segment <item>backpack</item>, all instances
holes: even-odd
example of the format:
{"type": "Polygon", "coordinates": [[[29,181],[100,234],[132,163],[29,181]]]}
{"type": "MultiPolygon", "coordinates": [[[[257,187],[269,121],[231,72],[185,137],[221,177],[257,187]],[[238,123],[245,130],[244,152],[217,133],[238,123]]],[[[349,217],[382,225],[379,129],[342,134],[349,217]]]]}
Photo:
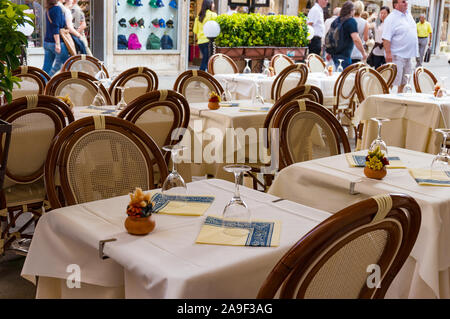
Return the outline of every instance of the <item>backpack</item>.
{"type": "Polygon", "coordinates": [[[340,16],[333,21],[333,22],[330,27],[330,28],[325,36],[325,50],[328,54],[335,55],[338,50],[340,42],[342,28],[342,24],[340,21],[340,16]]]}
{"type": "Polygon", "coordinates": [[[161,45],[162,49],[172,49],[173,47],[173,42],[169,35],[163,35],[161,39],[161,45]]]}
{"type": "Polygon", "coordinates": [[[140,50],[141,48],[141,43],[139,41],[138,37],[135,33],[131,33],[128,40],[128,49],[133,50],[140,50]]]}

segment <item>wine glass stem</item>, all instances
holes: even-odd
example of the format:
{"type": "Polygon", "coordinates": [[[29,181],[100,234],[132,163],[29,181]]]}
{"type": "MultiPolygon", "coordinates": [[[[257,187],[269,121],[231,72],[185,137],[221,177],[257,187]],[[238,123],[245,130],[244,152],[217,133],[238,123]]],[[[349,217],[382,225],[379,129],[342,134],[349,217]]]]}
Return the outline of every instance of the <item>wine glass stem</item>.
{"type": "Polygon", "coordinates": [[[235,178],[235,191],[234,198],[236,199],[240,199],[240,193],[239,186],[241,173],[239,172],[234,172],[235,178]]]}
{"type": "Polygon", "coordinates": [[[381,122],[378,122],[378,137],[376,138],[381,139],[381,126],[382,126],[381,122]]]}
{"type": "Polygon", "coordinates": [[[177,151],[173,150],[172,149],[171,154],[173,167],[172,172],[172,174],[177,174],[176,165],[175,160],[176,162],[176,159],[177,151]]]}
{"type": "Polygon", "coordinates": [[[447,133],[443,133],[443,142],[441,148],[442,153],[447,153],[447,147],[446,145],[447,141],[447,137],[448,137],[447,133]]]}

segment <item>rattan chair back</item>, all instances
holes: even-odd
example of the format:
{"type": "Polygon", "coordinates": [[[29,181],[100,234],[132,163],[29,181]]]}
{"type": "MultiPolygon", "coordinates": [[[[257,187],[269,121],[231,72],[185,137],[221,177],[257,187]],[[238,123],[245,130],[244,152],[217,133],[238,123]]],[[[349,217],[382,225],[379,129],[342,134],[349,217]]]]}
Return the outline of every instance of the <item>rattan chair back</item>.
{"type": "Polygon", "coordinates": [[[227,74],[240,73],[236,64],[230,57],[226,55],[221,53],[218,53],[213,55],[209,58],[208,65],[208,72],[213,75],[216,74],[227,74]]]}
{"type": "Polygon", "coordinates": [[[380,66],[376,69],[378,71],[385,81],[388,87],[389,88],[392,84],[397,74],[397,68],[396,64],[392,63],[387,63],[380,66]]]}
{"type": "Polygon", "coordinates": [[[437,79],[435,75],[429,70],[423,67],[418,67],[414,72],[413,79],[414,83],[415,91],[419,93],[432,93],[434,92],[434,88],[437,82],[437,79]]]}
{"type": "Polygon", "coordinates": [[[257,298],[274,298],[278,292],[280,298],[352,299],[357,298],[374,299],[383,298],[393,280],[409,256],[417,238],[421,222],[421,208],[411,196],[399,194],[386,194],[369,198],[341,210],[318,225],[301,238],[277,263],[260,288],[257,298]],[[372,278],[374,273],[379,273],[379,282],[372,278]]]}
{"type": "Polygon", "coordinates": [[[295,64],[293,60],[286,55],[282,54],[277,54],[273,56],[272,57],[270,61],[269,66],[273,68],[275,75],[277,75],[282,72],[285,68],[291,65],[295,64]]]}
{"type": "Polygon", "coordinates": [[[101,64],[100,60],[92,56],[82,54],[80,55],[75,55],[70,57],[64,64],[61,71],[74,71],[83,72],[95,77],[98,72],[103,69],[107,78],[109,78],[109,74],[105,66],[101,64]]]}
{"type": "Polygon", "coordinates": [[[358,99],[359,103],[361,103],[369,96],[379,94],[388,94],[389,90],[385,80],[383,78],[377,71],[367,66],[358,69],[355,79],[356,92],[358,99]]]}
{"type": "Polygon", "coordinates": [[[276,77],[272,85],[271,92],[271,99],[274,101],[278,100],[280,97],[290,90],[306,83],[308,75],[308,70],[306,65],[302,63],[291,65],[283,69],[276,77]]]}
{"type": "Polygon", "coordinates": [[[311,73],[312,72],[323,72],[326,66],[325,62],[324,61],[319,55],[312,53],[311,53],[307,56],[306,61],[306,63],[311,73]]]}
{"type": "Polygon", "coordinates": [[[12,75],[17,77],[21,79],[21,82],[19,83],[20,87],[14,87],[12,94],[12,98],[15,99],[28,95],[39,94],[43,94],[46,84],[50,80],[50,76],[44,71],[36,67],[30,66],[22,66],[12,72],[12,75]]]}
{"type": "Polygon", "coordinates": [[[209,94],[212,92],[216,92],[219,96],[223,93],[223,89],[221,85],[213,76],[206,72],[201,70],[188,70],[179,75],[175,82],[174,87],[174,91],[178,92],[184,96],[188,102],[207,102],[209,99],[209,94]]]}

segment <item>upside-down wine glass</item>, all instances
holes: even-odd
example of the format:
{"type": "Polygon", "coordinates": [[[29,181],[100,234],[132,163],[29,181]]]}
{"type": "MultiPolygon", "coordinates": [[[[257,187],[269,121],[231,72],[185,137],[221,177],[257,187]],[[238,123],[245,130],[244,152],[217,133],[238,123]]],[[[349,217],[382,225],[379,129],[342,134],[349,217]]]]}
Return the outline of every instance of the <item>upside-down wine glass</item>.
{"type": "Polygon", "coordinates": [[[242,199],[240,195],[239,184],[241,184],[242,177],[244,172],[251,170],[251,167],[244,165],[226,165],[223,169],[228,172],[233,173],[235,178],[235,189],[234,194],[232,198],[225,207],[222,214],[225,222],[223,232],[227,235],[239,237],[244,236],[248,234],[246,227],[251,221],[251,216],[250,211],[245,203],[242,199]]]}
{"type": "MultiPolygon", "coordinates": [[[[166,178],[163,184],[161,191],[163,196],[172,195],[178,195],[185,196],[187,193],[187,188],[184,180],[181,176],[176,169],[176,163],[179,157],[179,152],[186,149],[188,147],[177,144],[175,145],[167,145],[162,148],[165,151],[171,152],[171,156],[173,167],[172,171],[166,178]]],[[[183,206],[182,201],[179,201],[183,206]]]]}
{"type": "Polygon", "coordinates": [[[243,68],[243,73],[247,74],[250,73],[251,73],[251,67],[250,69],[249,62],[252,60],[248,58],[243,59],[246,61],[246,65],[244,69],[243,68]]]}
{"type": "Polygon", "coordinates": [[[337,72],[343,72],[342,62],[345,60],[342,59],[338,59],[339,63],[339,65],[337,69],[337,72]]]}
{"type": "Polygon", "coordinates": [[[106,73],[104,71],[104,62],[102,61],[98,62],[100,63],[100,70],[96,73],[95,77],[97,80],[102,81],[106,79],[107,79],[106,73]]]}
{"type": "Polygon", "coordinates": [[[263,69],[262,74],[265,76],[270,76],[269,66],[269,62],[270,63],[268,59],[264,59],[263,65],[263,69]]]}
{"type": "Polygon", "coordinates": [[[412,93],[412,87],[410,83],[411,74],[405,74],[406,80],[406,84],[403,89],[403,93],[409,94],[412,93]]]}
{"type": "Polygon", "coordinates": [[[98,88],[97,93],[93,100],[91,104],[91,106],[103,106],[107,103],[106,102],[102,94],[101,95],[101,90],[102,82],[100,81],[94,81],[98,88]]]}
{"type": "Polygon", "coordinates": [[[264,105],[265,102],[264,99],[261,94],[261,85],[259,81],[255,81],[255,85],[256,89],[255,94],[253,101],[253,105],[264,105]]]}
{"type": "Polygon", "coordinates": [[[232,99],[232,95],[230,91],[229,90],[229,84],[227,80],[224,80],[224,90],[221,95],[221,101],[223,101],[230,102],[232,99]]]}
{"type": "Polygon", "coordinates": [[[126,108],[127,104],[124,98],[124,94],[126,87],[122,86],[118,86],[115,88],[120,90],[120,94],[121,98],[119,102],[118,102],[116,106],[116,110],[124,110],[122,109],[126,108]]]}
{"type": "Polygon", "coordinates": [[[373,117],[375,118],[371,118],[371,120],[376,121],[378,125],[378,133],[377,137],[371,144],[369,150],[372,151],[376,149],[378,146],[380,149],[380,151],[384,152],[386,157],[388,156],[388,152],[386,143],[382,140],[381,135],[381,130],[383,121],[384,122],[390,121],[391,120],[387,118],[377,117],[373,117]]]}
{"type": "Polygon", "coordinates": [[[440,175],[443,173],[450,177],[450,155],[447,148],[447,139],[450,134],[450,129],[443,128],[434,129],[435,131],[442,134],[443,139],[440,151],[433,159],[431,165],[431,176],[436,175],[434,176],[440,175]]]}

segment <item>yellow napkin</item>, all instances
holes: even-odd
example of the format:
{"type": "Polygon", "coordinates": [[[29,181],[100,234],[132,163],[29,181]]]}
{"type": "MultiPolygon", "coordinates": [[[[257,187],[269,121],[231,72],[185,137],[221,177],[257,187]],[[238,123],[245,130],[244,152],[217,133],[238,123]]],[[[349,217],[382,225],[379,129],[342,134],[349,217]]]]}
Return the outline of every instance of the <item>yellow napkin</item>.
{"type": "Polygon", "coordinates": [[[412,169],[408,169],[411,175],[416,181],[419,185],[430,186],[443,186],[450,187],[450,172],[438,171],[432,171],[426,168],[416,168],[412,169]]]}
{"type": "Polygon", "coordinates": [[[257,112],[267,112],[269,111],[271,107],[269,106],[240,106],[239,109],[239,111],[244,112],[250,111],[257,112]]]}
{"type": "Polygon", "coordinates": [[[195,242],[201,244],[227,245],[234,246],[278,247],[280,240],[281,221],[254,220],[250,223],[225,220],[218,216],[210,215],[206,219],[195,242]]]}
{"type": "MultiPolygon", "coordinates": [[[[365,167],[365,155],[346,154],[346,158],[348,163],[351,167],[365,167]]],[[[406,167],[401,161],[399,157],[392,156],[388,156],[388,159],[390,164],[385,167],[392,169],[402,168],[406,168],[406,167]]]]}
{"type": "Polygon", "coordinates": [[[201,216],[210,206],[214,200],[214,196],[185,195],[168,195],[168,199],[159,192],[154,192],[150,201],[154,203],[153,211],[157,213],[173,215],[192,216],[201,216]]]}

